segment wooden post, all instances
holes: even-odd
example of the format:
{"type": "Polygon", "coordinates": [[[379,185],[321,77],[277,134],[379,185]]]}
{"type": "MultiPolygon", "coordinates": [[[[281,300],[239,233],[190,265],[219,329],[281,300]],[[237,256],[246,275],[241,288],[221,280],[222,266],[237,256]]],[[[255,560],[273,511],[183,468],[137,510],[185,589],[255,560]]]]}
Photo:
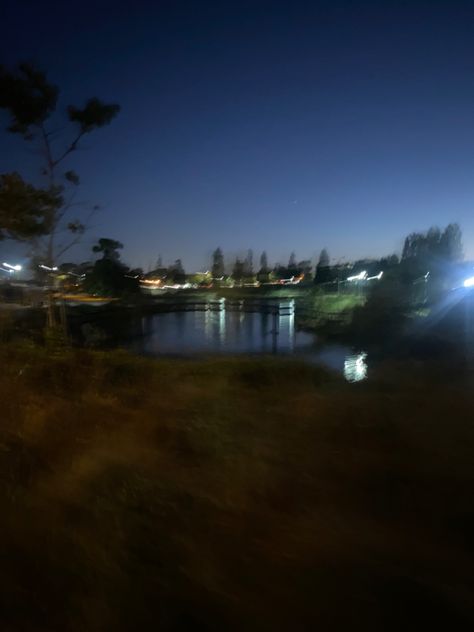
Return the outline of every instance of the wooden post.
{"type": "Polygon", "coordinates": [[[273,316],[272,342],[272,349],[273,353],[276,353],[278,347],[277,343],[279,331],[279,307],[276,306],[272,308],[273,316]]]}

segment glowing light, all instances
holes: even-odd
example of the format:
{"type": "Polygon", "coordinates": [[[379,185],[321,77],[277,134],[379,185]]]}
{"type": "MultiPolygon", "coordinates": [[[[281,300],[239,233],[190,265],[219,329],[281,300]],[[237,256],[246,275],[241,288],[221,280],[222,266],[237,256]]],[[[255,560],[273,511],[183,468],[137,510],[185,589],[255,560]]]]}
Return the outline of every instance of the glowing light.
{"type": "Polygon", "coordinates": [[[357,355],[348,356],[344,362],[344,376],[347,381],[351,382],[355,382],[360,381],[366,379],[367,375],[367,362],[366,364],[367,353],[363,352],[357,355]]]}
{"type": "Polygon", "coordinates": [[[18,264],[16,265],[11,265],[5,262],[4,261],[2,265],[12,271],[20,271],[22,270],[22,266],[18,264]]]}
{"type": "Polygon", "coordinates": [[[470,277],[466,279],[465,279],[463,283],[463,286],[467,288],[474,287],[474,277],[470,277]]]}
{"type": "Polygon", "coordinates": [[[153,280],[155,279],[142,279],[141,278],[140,283],[144,284],[153,285],[160,285],[162,281],[159,279],[153,280]]]}
{"type": "Polygon", "coordinates": [[[192,289],[193,287],[197,287],[190,283],[185,283],[183,284],[177,284],[165,285],[164,284],[163,289],[172,289],[176,290],[181,289],[192,289]]]}
{"type": "Polygon", "coordinates": [[[49,271],[57,271],[58,269],[58,267],[57,266],[51,267],[41,264],[39,264],[39,268],[49,271]]]}
{"type": "Polygon", "coordinates": [[[297,277],[293,276],[289,278],[279,280],[274,283],[267,283],[269,284],[290,285],[295,285],[299,283],[300,283],[304,276],[305,275],[302,275],[297,277]]]}
{"type": "Polygon", "coordinates": [[[357,281],[366,280],[367,278],[367,271],[363,270],[365,271],[362,271],[358,274],[347,278],[347,281],[357,281]]]}
{"type": "Polygon", "coordinates": [[[383,271],[380,271],[378,274],[370,277],[367,277],[367,280],[372,280],[376,279],[379,280],[381,279],[383,275],[383,271]]]}

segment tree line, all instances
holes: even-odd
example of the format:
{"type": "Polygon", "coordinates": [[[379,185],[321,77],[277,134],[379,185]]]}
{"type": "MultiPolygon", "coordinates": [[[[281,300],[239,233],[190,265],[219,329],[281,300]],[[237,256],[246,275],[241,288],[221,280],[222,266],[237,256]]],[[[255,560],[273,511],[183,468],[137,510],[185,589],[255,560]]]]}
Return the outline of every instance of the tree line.
{"type": "MultiPolygon", "coordinates": [[[[81,106],[70,104],[65,109],[65,125],[57,127],[59,111],[59,88],[47,80],[46,74],[31,64],[23,63],[11,70],[0,65],[0,108],[8,114],[8,132],[39,148],[38,180],[29,183],[18,172],[0,173],[0,239],[13,239],[31,244],[33,261],[46,275],[56,270],[61,259],[74,245],[78,244],[99,206],[81,204],[77,197],[80,176],[66,165],[85,137],[111,123],[120,111],[120,105],[113,103],[106,103],[95,97],[88,98],[81,106]]],[[[353,272],[367,265],[377,266],[381,270],[396,269],[406,282],[412,282],[429,271],[432,279],[444,279],[451,265],[462,258],[461,229],[453,222],[443,230],[433,227],[424,233],[412,233],[406,237],[400,262],[395,254],[375,262],[359,261],[352,265],[353,272]]],[[[253,250],[248,250],[244,258],[237,257],[229,270],[225,265],[223,250],[219,247],[212,253],[211,274],[214,281],[229,276],[238,283],[254,279],[264,282],[270,278],[280,280],[295,278],[309,280],[313,273],[311,260],[297,261],[295,253],[291,252],[287,265],[270,266],[266,251],[261,252],[258,265],[254,264],[253,250]]],[[[132,279],[140,278],[142,271],[130,270],[120,259],[121,243],[102,237],[93,249],[94,253],[102,255],[87,271],[86,287],[91,291],[104,292],[107,286],[111,292],[133,287],[132,279]]],[[[328,251],[324,247],[314,268],[314,282],[318,284],[330,284],[343,279],[349,266],[339,264],[331,265],[328,251]]],[[[179,282],[186,277],[181,259],[166,269],[170,279],[179,282]]],[[[48,313],[50,324],[54,325],[54,311],[51,307],[48,313]]]]}

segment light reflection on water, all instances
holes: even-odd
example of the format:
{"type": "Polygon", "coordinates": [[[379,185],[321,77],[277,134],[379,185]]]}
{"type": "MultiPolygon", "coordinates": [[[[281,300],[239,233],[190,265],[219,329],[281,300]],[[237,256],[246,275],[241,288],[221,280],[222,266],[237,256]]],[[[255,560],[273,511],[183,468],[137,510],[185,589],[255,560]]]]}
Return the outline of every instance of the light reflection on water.
{"type": "Polygon", "coordinates": [[[144,336],[134,347],[137,351],[153,355],[166,354],[186,354],[223,352],[228,353],[290,353],[297,349],[310,348],[314,341],[314,335],[295,330],[294,314],[277,316],[267,313],[250,313],[242,311],[208,311],[173,312],[157,314],[142,319],[142,329],[144,336]]]}
{"type": "Polygon", "coordinates": [[[367,365],[366,361],[367,355],[364,351],[358,354],[350,355],[345,359],[344,364],[344,376],[348,382],[355,382],[360,381],[366,379],[367,375],[367,365]]]}
{"type": "Polygon", "coordinates": [[[360,381],[367,377],[367,353],[355,353],[350,348],[337,345],[316,345],[316,338],[313,334],[295,330],[294,314],[275,316],[268,313],[254,313],[219,310],[159,313],[142,319],[142,337],[134,341],[131,349],[139,354],[154,355],[186,355],[224,353],[233,353],[293,354],[315,364],[321,364],[342,374],[350,382],[360,381]]]}

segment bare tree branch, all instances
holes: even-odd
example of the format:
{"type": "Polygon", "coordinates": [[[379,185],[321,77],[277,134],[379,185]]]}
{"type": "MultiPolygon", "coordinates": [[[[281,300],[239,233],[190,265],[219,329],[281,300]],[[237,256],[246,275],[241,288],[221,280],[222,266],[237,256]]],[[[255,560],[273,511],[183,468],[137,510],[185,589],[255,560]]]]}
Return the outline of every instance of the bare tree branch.
{"type": "Polygon", "coordinates": [[[71,153],[77,149],[77,146],[80,140],[85,134],[85,132],[81,131],[78,135],[72,142],[69,146],[63,153],[60,157],[53,161],[52,165],[55,167],[60,163],[71,153]]]}
{"type": "Polygon", "coordinates": [[[49,139],[48,134],[43,123],[42,123],[40,127],[43,140],[45,148],[47,162],[49,174],[50,186],[54,186],[54,162],[52,154],[51,145],[49,139]]]}
{"type": "Polygon", "coordinates": [[[97,207],[93,207],[90,211],[84,223],[84,229],[81,233],[77,234],[75,238],[69,243],[61,249],[56,253],[56,259],[58,260],[69,250],[74,246],[78,244],[82,241],[84,234],[90,227],[89,223],[92,218],[98,211],[97,207]]]}

